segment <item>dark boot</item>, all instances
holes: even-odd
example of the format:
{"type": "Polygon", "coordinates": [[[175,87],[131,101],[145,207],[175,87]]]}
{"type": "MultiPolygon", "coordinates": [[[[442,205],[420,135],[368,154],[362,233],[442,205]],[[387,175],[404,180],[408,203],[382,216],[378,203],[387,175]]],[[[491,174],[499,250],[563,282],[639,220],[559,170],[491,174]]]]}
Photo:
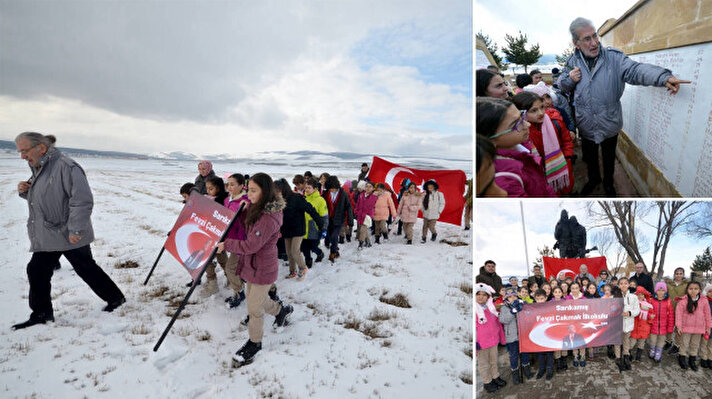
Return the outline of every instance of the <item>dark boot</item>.
{"type": "Polygon", "coordinates": [[[619,369],[619,372],[621,372],[625,370],[625,366],[622,358],[617,358],[615,361],[615,362],[619,369]]]}
{"type": "Polygon", "coordinates": [[[389,233],[385,232],[381,235],[383,235],[383,239],[386,240],[388,240],[389,239],[388,234],[389,233]]]}
{"type": "Polygon", "coordinates": [[[426,243],[427,241],[426,237],[422,237],[421,242],[422,243],[426,243]]]}
{"type": "Polygon", "coordinates": [[[105,306],[102,310],[106,312],[111,312],[126,302],[126,301],[125,297],[121,297],[120,299],[110,302],[105,306]]]}
{"type": "Polygon", "coordinates": [[[698,371],[697,358],[696,356],[690,356],[689,359],[689,366],[692,371],[698,371]]]}
{"type": "Polygon", "coordinates": [[[305,263],[308,268],[311,268],[313,264],[313,259],[311,258],[307,258],[309,259],[305,259],[305,263]]]}
{"type": "Polygon", "coordinates": [[[48,321],[54,321],[53,313],[36,313],[38,314],[33,313],[27,321],[13,325],[11,329],[16,330],[22,329],[38,324],[44,324],[48,321]]]}
{"type": "Polygon", "coordinates": [[[315,260],[315,263],[317,263],[321,262],[324,258],[324,252],[322,252],[318,254],[315,260]]]}
{"type": "Polygon", "coordinates": [[[342,236],[340,236],[338,241],[340,245],[341,244],[344,244],[345,242],[345,238],[342,236]]]}
{"type": "Polygon", "coordinates": [[[493,379],[491,382],[484,384],[484,387],[487,393],[492,393],[496,392],[499,388],[493,379]]]}
{"type": "Polygon", "coordinates": [[[436,241],[437,237],[437,233],[433,234],[432,233],[431,240],[432,241],[434,241],[432,242],[436,241]]]}
{"type": "Polygon", "coordinates": [[[498,377],[493,380],[493,382],[499,387],[503,387],[507,385],[507,382],[500,377],[498,377]]]}
{"type": "Polygon", "coordinates": [[[541,379],[545,374],[547,369],[540,367],[536,375],[536,379],[541,379]]]}
{"type": "Polygon", "coordinates": [[[377,235],[375,238],[375,242],[376,244],[380,244],[380,235],[377,235]]]}
{"type": "Polygon", "coordinates": [[[262,346],[261,342],[255,343],[248,339],[248,340],[233,356],[233,367],[239,367],[243,365],[251,363],[254,359],[255,354],[260,351],[262,346]]]}
{"type": "Polygon", "coordinates": [[[288,324],[288,316],[293,312],[293,308],[291,305],[281,306],[280,312],[276,315],[275,320],[273,324],[277,327],[282,327],[288,324]]]}
{"type": "Polygon", "coordinates": [[[351,234],[347,234],[345,237],[347,242],[350,243],[351,241],[351,234]]]}
{"type": "Polygon", "coordinates": [[[669,350],[672,345],[672,343],[670,342],[666,342],[664,346],[663,345],[663,350],[665,351],[669,350]]]}
{"type": "Polygon", "coordinates": [[[629,355],[624,355],[623,357],[624,367],[625,365],[625,370],[629,371],[632,370],[631,361],[631,356],[629,355]]]}
{"type": "Polygon", "coordinates": [[[685,370],[689,369],[688,368],[688,359],[686,356],[678,355],[678,359],[680,367],[685,370]]]}
{"type": "Polygon", "coordinates": [[[281,304],[280,298],[279,297],[277,293],[277,289],[276,284],[269,289],[268,294],[269,298],[276,302],[278,302],[281,304]]]}
{"type": "Polygon", "coordinates": [[[363,241],[359,241],[358,250],[362,250],[364,246],[364,242],[363,241]]]}
{"type": "Polygon", "coordinates": [[[635,357],[635,361],[641,361],[643,351],[644,350],[639,348],[637,349],[636,350],[635,357]]]}
{"type": "Polygon", "coordinates": [[[529,363],[528,365],[522,365],[522,372],[525,378],[527,379],[531,379],[532,378],[532,374],[529,363]]]}
{"type": "Polygon", "coordinates": [[[546,371],[546,380],[551,380],[553,377],[554,371],[553,373],[553,368],[548,368],[546,371]]]}
{"type": "Polygon", "coordinates": [[[613,359],[615,359],[615,356],[613,346],[609,345],[607,347],[607,354],[608,358],[613,359]]]}
{"type": "Polygon", "coordinates": [[[678,346],[673,344],[667,354],[674,355],[679,353],[679,348],[678,346]]]}
{"type": "Polygon", "coordinates": [[[406,244],[408,245],[412,245],[413,244],[412,240],[407,240],[406,244]]]}
{"type": "Polygon", "coordinates": [[[512,370],[512,381],[513,385],[518,385],[522,382],[521,379],[519,367],[518,369],[512,370]]]}

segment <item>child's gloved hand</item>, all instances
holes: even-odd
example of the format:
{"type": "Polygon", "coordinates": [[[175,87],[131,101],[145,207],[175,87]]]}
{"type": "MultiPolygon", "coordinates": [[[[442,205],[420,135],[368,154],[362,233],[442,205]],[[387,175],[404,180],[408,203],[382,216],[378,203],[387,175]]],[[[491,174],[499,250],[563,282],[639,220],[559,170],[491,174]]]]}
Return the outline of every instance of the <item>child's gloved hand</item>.
{"type": "Polygon", "coordinates": [[[512,303],[511,309],[511,313],[514,314],[522,310],[524,301],[517,299],[512,303]]]}
{"type": "Polygon", "coordinates": [[[327,232],[328,231],[324,230],[321,233],[321,238],[325,238],[327,236],[327,232]]]}

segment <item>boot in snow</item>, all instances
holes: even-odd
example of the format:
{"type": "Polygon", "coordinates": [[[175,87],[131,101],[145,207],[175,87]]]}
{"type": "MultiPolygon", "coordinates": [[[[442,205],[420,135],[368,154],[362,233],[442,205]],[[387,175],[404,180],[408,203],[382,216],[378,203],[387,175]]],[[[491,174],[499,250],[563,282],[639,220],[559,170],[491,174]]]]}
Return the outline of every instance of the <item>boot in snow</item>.
{"type": "Polygon", "coordinates": [[[268,294],[269,298],[276,302],[278,302],[281,304],[280,298],[279,297],[277,293],[277,289],[276,285],[272,285],[268,292],[268,294]]]}
{"type": "Polygon", "coordinates": [[[282,307],[280,311],[276,316],[274,323],[274,326],[278,327],[282,327],[286,325],[288,322],[287,317],[293,312],[293,308],[291,305],[282,306],[282,307]]]}
{"type": "Polygon", "coordinates": [[[27,321],[13,325],[11,329],[16,330],[22,329],[38,324],[44,324],[48,321],[54,322],[54,318],[53,313],[42,313],[34,314],[36,313],[31,314],[29,319],[27,321]]]}
{"type": "Polygon", "coordinates": [[[315,263],[317,263],[321,262],[324,258],[324,253],[322,250],[322,252],[318,254],[316,258],[315,263]]]}
{"type": "Polygon", "coordinates": [[[228,304],[228,308],[232,309],[237,307],[243,302],[245,298],[245,295],[244,290],[231,297],[228,297],[226,301],[228,304]]]}
{"type": "Polygon", "coordinates": [[[437,238],[437,233],[433,233],[435,234],[432,234],[431,239],[431,241],[435,242],[437,238]]]}
{"type": "Polygon", "coordinates": [[[255,354],[260,351],[262,347],[261,342],[255,343],[248,339],[248,341],[234,354],[232,358],[233,362],[233,368],[238,368],[253,362],[255,354]]]}
{"type": "Polygon", "coordinates": [[[377,235],[375,238],[375,242],[376,244],[380,244],[380,235],[377,235]]]}

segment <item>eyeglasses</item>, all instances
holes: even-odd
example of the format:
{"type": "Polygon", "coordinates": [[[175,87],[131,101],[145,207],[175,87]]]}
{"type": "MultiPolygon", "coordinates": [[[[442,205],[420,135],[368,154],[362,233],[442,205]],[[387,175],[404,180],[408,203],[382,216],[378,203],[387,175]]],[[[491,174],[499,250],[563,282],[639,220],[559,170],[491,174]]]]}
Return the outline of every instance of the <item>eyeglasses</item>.
{"type": "Polygon", "coordinates": [[[20,154],[25,155],[27,155],[30,151],[36,147],[37,147],[38,144],[36,144],[26,149],[19,150],[20,154]]]}
{"type": "Polygon", "coordinates": [[[520,127],[521,127],[525,120],[527,112],[526,110],[521,110],[520,112],[521,116],[520,118],[514,126],[513,128],[505,130],[496,134],[492,136],[490,136],[490,140],[494,139],[503,135],[514,131],[518,131],[520,127]]]}

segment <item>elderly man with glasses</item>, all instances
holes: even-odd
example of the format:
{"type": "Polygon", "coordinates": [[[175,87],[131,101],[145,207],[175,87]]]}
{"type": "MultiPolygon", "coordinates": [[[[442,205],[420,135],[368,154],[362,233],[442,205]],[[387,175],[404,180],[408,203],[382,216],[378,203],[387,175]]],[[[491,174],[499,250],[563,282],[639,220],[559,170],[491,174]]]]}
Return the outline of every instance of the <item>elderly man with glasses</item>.
{"type": "Polygon", "coordinates": [[[579,132],[582,138],[583,158],[588,170],[588,181],[581,191],[581,195],[589,195],[601,182],[598,157],[598,147],[601,146],[603,162],[603,184],[606,195],[612,197],[616,195],[613,182],[617,136],[623,125],[621,99],[626,84],[665,87],[673,94],[677,93],[681,84],[690,82],[677,79],[669,70],[653,65],[633,61],[621,51],[611,47],[603,48],[600,44],[596,31],[591,21],[583,18],[577,18],[571,24],[569,28],[576,51],[567,59],[565,66],[558,80],[558,85],[563,92],[573,94],[575,105],[575,114],[579,132]]]}

